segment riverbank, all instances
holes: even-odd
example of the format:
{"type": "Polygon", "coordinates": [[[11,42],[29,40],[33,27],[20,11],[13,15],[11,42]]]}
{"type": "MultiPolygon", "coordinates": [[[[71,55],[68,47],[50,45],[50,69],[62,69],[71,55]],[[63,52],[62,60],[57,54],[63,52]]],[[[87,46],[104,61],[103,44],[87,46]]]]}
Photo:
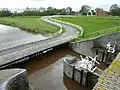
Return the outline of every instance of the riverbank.
{"type": "Polygon", "coordinates": [[[0,18],[0,24],[2,24],[12,26],[17,27],[23,30],[25,30],[29,32],[36,33],[45,34],[43,35],[53,33],[58,31],[59,29],[60,28],[55,25],[47,23],[43,21],[42,21],[40,16],[18,16],[16,17],[4,17],[0,18]]]}

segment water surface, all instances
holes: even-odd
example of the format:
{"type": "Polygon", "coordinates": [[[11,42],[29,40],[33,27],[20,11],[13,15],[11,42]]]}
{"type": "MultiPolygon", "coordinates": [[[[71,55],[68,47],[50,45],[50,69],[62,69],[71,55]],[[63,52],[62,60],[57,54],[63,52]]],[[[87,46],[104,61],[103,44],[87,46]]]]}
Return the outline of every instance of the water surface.
{"type": "Polygon", "coordinates": [[[21,30],[18,28],[4,25],[0,24],[0,44],[6,43],[14,41],[23,39],[36,36],[39,36],[39,38],[43,38],[44,36],[40,34],[35,34],[26,32],[26,31],[21,30]]]}
{"type": "Polygon", "coordinates": [[[44,54],[40,56],[35,59],[28,62],[26,67],[28,71],[28,76],[30,85],[35,89],[38,90],[91,90],[89,89],[84,87],[75,82],[63,75],[63,66],[62,59],[60,58],[64,57],[64,56],[69,54],[70,55],[77,55],[77,54],[68,48],[66,47],[61,47],[63,48],[59,48],[55,49],[52,51],[48,53],[44,54]]]}

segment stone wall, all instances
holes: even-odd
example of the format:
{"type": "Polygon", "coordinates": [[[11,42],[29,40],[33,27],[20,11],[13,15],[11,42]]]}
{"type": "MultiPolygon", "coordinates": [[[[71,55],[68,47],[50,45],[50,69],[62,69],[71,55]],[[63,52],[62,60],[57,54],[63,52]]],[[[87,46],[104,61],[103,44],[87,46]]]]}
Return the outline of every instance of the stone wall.
{"type": "Polygon", "coordinates": [[[22,69],[10,69],[6,70],[1,70],[0,73],[0,90],[29,90],[28,79],[27,78],[27,74],[26,70],[22,69]]]}

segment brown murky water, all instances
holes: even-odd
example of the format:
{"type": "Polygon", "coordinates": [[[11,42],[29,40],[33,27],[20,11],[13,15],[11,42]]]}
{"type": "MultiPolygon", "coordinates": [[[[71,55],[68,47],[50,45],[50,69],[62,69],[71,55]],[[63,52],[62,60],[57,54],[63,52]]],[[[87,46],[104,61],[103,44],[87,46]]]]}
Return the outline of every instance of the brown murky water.
{"type": "MultiPolygon", "coordinates": [[[[26,68],[28,72],[28,77],[30,85],[33,89],[34,90],[91,90],[87,88],[82,86],[75,82],[63,75],[63,67],[62,60],[61,58],[69,54],[70,55],[78,56],[78,54],[74,52],[70,49],[69,49],[67,45],[62,45],[60,46],[55,48],[51,51],[47,53],[41,55],[33,59],[26,62],[23,62],[19,64],[10,66],[6,68],[26,68]]],[[[22,31],[21,31],[17,28],[7,26],[3,25],[0,25],[0,34],[1,40],[0,38],[0,43],[4,43],[17,40],[28,37],[34,36],[35,35],[22,31]]],[[[102,68],[100,69],[105,69],[106,64],[101,64],[100,68],[101,66],[102,68]]]]}
{"type": "Polygon", "coordinates": [[[31,86],[34,90],[91,90],[89,89],[84,87],[75,82],[63,75],[63,69],[62,60],[61,58],[68,54],[73,55],[78,55],[67,47],[65,45],[64,47],[56,48],[58,49],[53,49],[52,51],[45,54],[39,56],[35,59],[28,62],[27,61],[26,67],[28,71],[28,74],[29,82],[31,86]]]}
{"type": "MultiPolygon", "coordinates": [[[[79,57],[79,55],[71,50],[72,49],[68,48],[67,43],[66,45],[62,45],[55,48],[53,50],[41,55],[36,57],[36,58],[28,60],[30,61],[20,63],[20,64],[13,65],[9,67],[8,67],[5,69],[10,68],[23,68],[27,69],[28,76],[30,87],[32,87],[32,90],[91,90],[88,88],[84,87],[72,80],[67,77],[68,76],[63,75],[63,65],[62,61],[63,62],[61,58],[62,58],[67,55],[71,55],[79,57]]],[[[104,63],[99,64],[101,65],[97,65],[99,68],[103,70],[109,66],[104,63]]]]}

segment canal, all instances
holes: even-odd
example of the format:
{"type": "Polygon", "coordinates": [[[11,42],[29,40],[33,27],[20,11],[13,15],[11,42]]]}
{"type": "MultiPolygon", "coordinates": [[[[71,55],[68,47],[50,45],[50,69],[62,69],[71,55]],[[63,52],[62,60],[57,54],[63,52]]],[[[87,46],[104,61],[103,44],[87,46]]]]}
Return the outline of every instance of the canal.
{"type": "Polygon", "coordinates": [[[22,68],[27,69],[28,76],[30,87],[34,90],[91,90],[87,88],[82,86],[70,79],[66,77],[63,73],[63,65],[62,61],[63,62],[62,58],[67,55],[71,55],[79,57],[79,55],[73,51],[68,47],[68,44],[64,44],[59,46],[58,46],[54,48],[50,51],[46,53],[40,55],[29,60],[25,62],[7,67],[8,68],[22,68]]]}
{"type": "Polygon", "coordinates": [[[83,87],[76,83],[70,79],[69,79],[63,75],[63,68],[62,59],[60,59],[66,55],[70,54],[71,55],[78,55],[70,49],[69,49],[67,45],[63,45],[58,47],[57,47],[50,52],[49,52],[45,54],[43,54],[36,58],[36,60],[32,60],[27,63],[26,66],[26,67],[28,71],[28,76],[30,84],[31,85],[37,89],[40,90],[90,90],[88,89],[83,87]]]}
{"type": "MultiPolygon", "coordinates": [[[[3,69],[16,68],[22,68],[27,70],[30,87],[33,89],[31,90],[89,90],[91,89],[82,86],[70,79],[66,77],[63,73],[63,57],[69,54],[70,55],[79,57],[79,54],[78,54],[70,49],[68,45],[68,43],[61,45],[54,47],[51,51],[44,53],[43,53],[36,57],[34,57],[28,60],[29,61],[22,62],[18,64],[12,65],[8,67],[7,67],[3,69]]],[[[41,38],[42,39],[40,40],[45,39],[50,37],[45,37],[41,35],[37,35],[22,31],[20,29],[3,25],[0,25],[0,44],[2,44],[19,40],[27,38],[26,40],[29,40],[34,39],[33,37],[41,38]],[[31,37],[33,38],[30,38],[31,37]]],[[[104,70],[106,68],[106,64],[105,66],[103,62],[100,66],[100,68],[104,70]]]]}
{"type": "MultiPolygon", "coordinates": [[[[28,61],[13,65],[10,66],[3,69],[16,68],[22,68],[27,69],[28,77],[30,85],[30,87],[34,90],[81,90],[90,90],[84,87],[83,87],[77,83],[76,83],[70,79],[63,75],[63,71],[62,58],[67,55],[72,55],[76,56],[77,54],[71,50],[68,46],[68,44],[64,44],[56,47],[52,50],[46,53],[40,55],[29,60],[28,61]]],[[[0,24],[0,44],[7,44],[8,42],[12,42],[21,40],[27,38],[26,40],[29,40],[30,37],[36,37],[36,36],[42,39],[44,39],[48,38],[41,35],[37,35],[26,32],[14,27],[3,25],[0,24]]]]}

